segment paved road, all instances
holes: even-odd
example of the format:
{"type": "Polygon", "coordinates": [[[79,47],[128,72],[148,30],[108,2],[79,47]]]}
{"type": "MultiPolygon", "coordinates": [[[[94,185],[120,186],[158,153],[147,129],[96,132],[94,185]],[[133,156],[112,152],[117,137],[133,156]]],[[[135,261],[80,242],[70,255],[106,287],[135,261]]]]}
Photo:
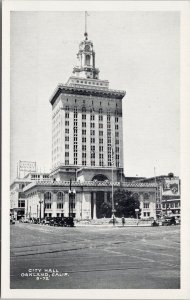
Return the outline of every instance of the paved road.
{"type": "Polygon", "coordinates": [[[157,227],[153,228],[149,227],[112,227],[89,227],[63,228],[29,224],[17,224],[11,226],[11,288],[17,289],[26,288],[39,288],[46,289],[50,288],[69,289],[85,289],[90,288],[109,289],[113,288],[132,289],[175,289],[180,288],[180,226],[157,227]],[[30,269],[41,269],[40,271],[30,269]]]}

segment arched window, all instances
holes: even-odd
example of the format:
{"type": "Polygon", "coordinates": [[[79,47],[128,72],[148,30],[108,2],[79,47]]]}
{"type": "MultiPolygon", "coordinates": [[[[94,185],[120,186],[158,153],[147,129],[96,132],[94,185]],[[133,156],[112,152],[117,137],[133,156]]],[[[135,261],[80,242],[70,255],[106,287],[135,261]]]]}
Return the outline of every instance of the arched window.
{"type": "Polygon", "coordinates": [[[58,192],[57,195],[57,201],[62,202],[63,200],[64,194],[62,192],[58,192]]]}
{"type": "Polygon", "coordinates": [[[144,200],[149,200],[149,194],[148,193],[144,193],[144,200]]]}
{"type": "Polygon", "coordinates": [[[134,199],[137,200],[139,199],[139,194],[138,193],[134,193],[133,196],[134,199]]]}
{"type": "Polygon", "coordinates": [[[85,63],[88,67],[90,64],[90,55],[86,55],[85,58],[85,63]]]}
{"type": "Polygon", "coordinates": [[[44,195],[44,200],[47,201],[47,200],[51,201],[51,193],[50,192],[46,192],[44,195]]]}

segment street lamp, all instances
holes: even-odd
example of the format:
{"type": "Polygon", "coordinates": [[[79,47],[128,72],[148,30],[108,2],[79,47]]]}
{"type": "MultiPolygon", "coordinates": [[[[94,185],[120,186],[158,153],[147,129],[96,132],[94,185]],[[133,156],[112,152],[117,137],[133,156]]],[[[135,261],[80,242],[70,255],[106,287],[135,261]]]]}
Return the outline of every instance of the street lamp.
{"type": "Polygon", "coordinates": [[[43,200],[41,200],[39,201],[40,207],[40,224],[41,222],[41,206],[43,202],[43,200]]]}

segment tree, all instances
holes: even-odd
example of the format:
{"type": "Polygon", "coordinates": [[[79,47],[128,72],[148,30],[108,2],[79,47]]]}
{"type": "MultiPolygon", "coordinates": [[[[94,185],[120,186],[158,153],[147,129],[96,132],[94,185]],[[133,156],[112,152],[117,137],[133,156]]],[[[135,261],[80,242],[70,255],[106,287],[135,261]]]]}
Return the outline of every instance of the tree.
{"type": "Polygon", "coordinates": [[[111,216],[111,214],[112,208],[110,203],[107,203],[103,202],[102,204],[101,202],[100,208],[101,216],[104,217],[110,218],[111,216]]]}
{"type": "Polygon", "coordinates": [[[132,192],[126,190],[122,190],[118,189],[118,190],[114,192],[114,201],[116,212],[116,216],[118,217],[122,217],[124,214],[124,217],[136,217],[136,214],[135,209],[139,209],[139,213],[140,211],[140,203],[136,196],[135,198],[132,192]]]}

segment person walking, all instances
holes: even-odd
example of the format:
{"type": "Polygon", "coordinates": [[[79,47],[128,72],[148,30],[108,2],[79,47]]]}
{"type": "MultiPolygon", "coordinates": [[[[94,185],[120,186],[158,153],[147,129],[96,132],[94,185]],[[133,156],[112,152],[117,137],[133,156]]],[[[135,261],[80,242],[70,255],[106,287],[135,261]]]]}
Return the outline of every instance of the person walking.
{"type": "Polygon", "coordinates": [[[125,219],[123,214],[122,219],[122,226],[126,225],[125,224],[125,219]]]}

